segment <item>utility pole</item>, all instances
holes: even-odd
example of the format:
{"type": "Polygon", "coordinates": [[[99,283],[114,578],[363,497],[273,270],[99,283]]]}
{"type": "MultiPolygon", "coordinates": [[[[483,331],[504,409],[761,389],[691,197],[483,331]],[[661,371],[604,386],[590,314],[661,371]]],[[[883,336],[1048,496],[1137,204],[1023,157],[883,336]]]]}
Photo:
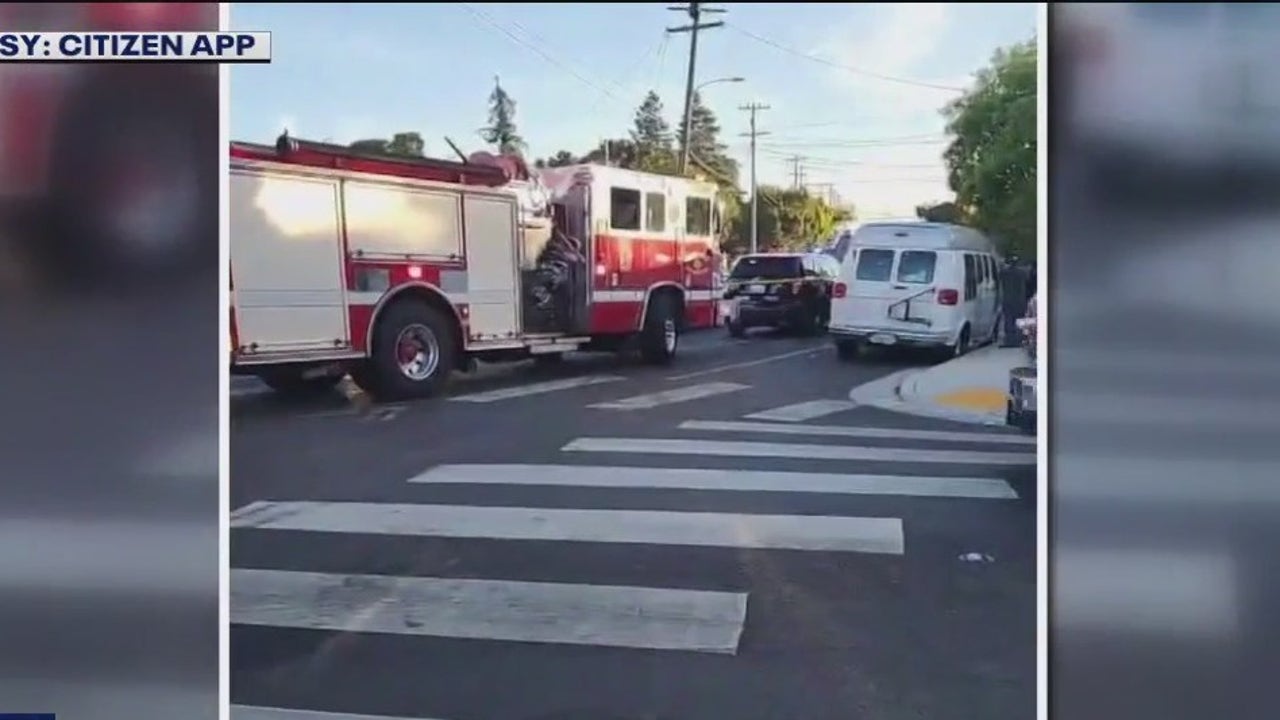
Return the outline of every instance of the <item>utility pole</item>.
{"type": "Polygon", "coordinates": [[[793,189],[799,189],[801,186],[801,178],[802,172],[801,167],[802,157],[798,155],[788,158],[792,165],[793,185],[793,189]]]}
{"type": "Polygon", "coordinates": [[[714,14],[725,13],[723,9],[705,7],[699,2],[691,2],[683,6],[670,6],[667,10],[686,13],[692,20],[691,24],[674,28],[667,28],[667,32],[672,34],[690,32],[690,42],[683,124],[683,139],[679,167],[679,172],[684,175],[689,161],[691,140],[692,106],[695,84],[695,72],[698,35],[698,31],[724,26],[722,21],[700,23],[700,19],[703,14],[714,14]]]}
{"type": "Polygon", "coordinates": [[[758,131],[757,126],[757,112],[770,109],[768,105],[753,102],[738,109],[749,112],[749,132],[744,134],[750,138],[750,164],[751,186],[750,217],[750,252],[754,254],[758,249],[758,189],[756,165],[757,153],[757,137],[770,134],[766,131],[758,131]]]}

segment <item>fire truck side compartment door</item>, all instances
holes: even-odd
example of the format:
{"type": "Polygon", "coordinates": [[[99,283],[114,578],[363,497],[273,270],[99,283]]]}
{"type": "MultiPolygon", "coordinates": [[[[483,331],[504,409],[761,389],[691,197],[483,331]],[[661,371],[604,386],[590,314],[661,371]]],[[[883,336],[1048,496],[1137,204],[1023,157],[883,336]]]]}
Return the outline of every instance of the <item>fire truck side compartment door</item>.
{"type": "Polygon", "coordinates": [[[464,201],[469,317],[469,330],[472,340],[479,342],[514,338],[519,335],[519,296],[517,284],[518,268],[517,206],[514,198],[473,195],[466,195],[464,201]]]}
{"type": "Polygon", "coordinates": [[[339,188],[337,180],[258,171],[233,171],[230,180],[230,246],[238,336],[242,347],[259,353],[339,350],[349,348],[349,332],[344,293],[342,247],[339,220],[339,188]]]}

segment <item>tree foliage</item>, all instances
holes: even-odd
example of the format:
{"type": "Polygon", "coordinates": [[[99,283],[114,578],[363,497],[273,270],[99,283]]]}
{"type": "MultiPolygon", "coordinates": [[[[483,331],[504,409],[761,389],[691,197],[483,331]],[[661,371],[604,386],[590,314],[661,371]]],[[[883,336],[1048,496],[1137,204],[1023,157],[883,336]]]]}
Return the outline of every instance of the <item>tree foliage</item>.
{"type": "Polygon", "coordinates": [[[1036,179],[1037,159],[1036,136],[1037,51],[1034,39],[996,52],[989,67],[979,72],[974,87],[943,110],[948,122],[947,131],[955,137],[943,155],[949,171],[949,183],[957,198],[957,206],[970,223],[1001,239],[1007,251],[1034,258],[1037,208],[1036,179]]]}
{"type": "Polygon", "coordinates": [[[966,224],[966,218],[962,208],[954,202],[949,201],[930,204],[918,205],[915,210],[918,218],[930,222],[958,224],[966,224]]]}
{"type": "Polygon", "coordinates": [[[480,130],[482,138],[498,152],[504,154],[522,154],[526,146],[525,142],[519,134],[515,121],[516,103],[501,85],[499,79],[495,77],[495,86],[489,97],[489,124],[480,130]]]}
{"type": "Polygon", "coordinates": [[[410,157],[423,157],[425,152],[425,142],[420,133],[413,131],[394,133],[390,140],[378,139],[363,139],[352,142],[348,147],[358,152],[380,155],[410,157]]]}
{"type": "MultiPolygon", "coordinates": [[[[758,206],[758,246],[759,250],[801,251],[823,246],[831,239],[840,223],[850,220],[853,215],[852,210],[832,207],[822,198],[811,194],[806,189],[786,189],[763,185],[758,188],[760,195],[758,206]]],[[[750,245],[750,218],[749,205],[744,204],[740,213],[730,220],[731,234],[729,241],[724,244],[725,249],[734,252],[746,252],[750,245]]]]}

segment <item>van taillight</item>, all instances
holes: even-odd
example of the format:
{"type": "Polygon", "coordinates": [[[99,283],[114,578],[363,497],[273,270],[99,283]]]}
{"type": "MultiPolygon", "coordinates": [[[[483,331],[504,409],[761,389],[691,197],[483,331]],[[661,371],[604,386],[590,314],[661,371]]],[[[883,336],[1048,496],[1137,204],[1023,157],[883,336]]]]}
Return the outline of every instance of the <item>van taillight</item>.
{"type": "Polygon", "coordinates": [[[842,282],[837,282],[833,285],[832,294],[834,298],[844,298],[847,294],[847,285],[842,282]]]}
{"type": "Polygon", "coordinates": [[[957,304],[959,299],[959,292],[954,289],[943,289],[937,291],[936,300],[938,304],[951,306],[957,304]]]}

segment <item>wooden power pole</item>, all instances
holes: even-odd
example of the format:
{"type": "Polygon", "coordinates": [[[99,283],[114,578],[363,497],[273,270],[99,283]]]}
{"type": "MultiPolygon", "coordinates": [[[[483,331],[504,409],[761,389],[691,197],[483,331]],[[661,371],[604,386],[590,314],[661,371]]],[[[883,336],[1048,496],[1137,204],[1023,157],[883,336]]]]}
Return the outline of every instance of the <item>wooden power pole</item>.
{"type": "Polygon", "coordinates": [[[668,28],[667,32],[672,34],[689,32],[690,41],[683,123],[683,139],[680,158],[679,169],[680,174],[685,174],[690,155],[692,114],[692,104],[695,86],[695,75],[698,35],[698,31],[724,26],[722,21],[700,23],[701,15],[724,13],[723,9],[705,7],[699,2],[690,2],[682,6],[670,6],[668,10],[686,13],[692,20],[691,24],[674,28],[668,28]]]}

